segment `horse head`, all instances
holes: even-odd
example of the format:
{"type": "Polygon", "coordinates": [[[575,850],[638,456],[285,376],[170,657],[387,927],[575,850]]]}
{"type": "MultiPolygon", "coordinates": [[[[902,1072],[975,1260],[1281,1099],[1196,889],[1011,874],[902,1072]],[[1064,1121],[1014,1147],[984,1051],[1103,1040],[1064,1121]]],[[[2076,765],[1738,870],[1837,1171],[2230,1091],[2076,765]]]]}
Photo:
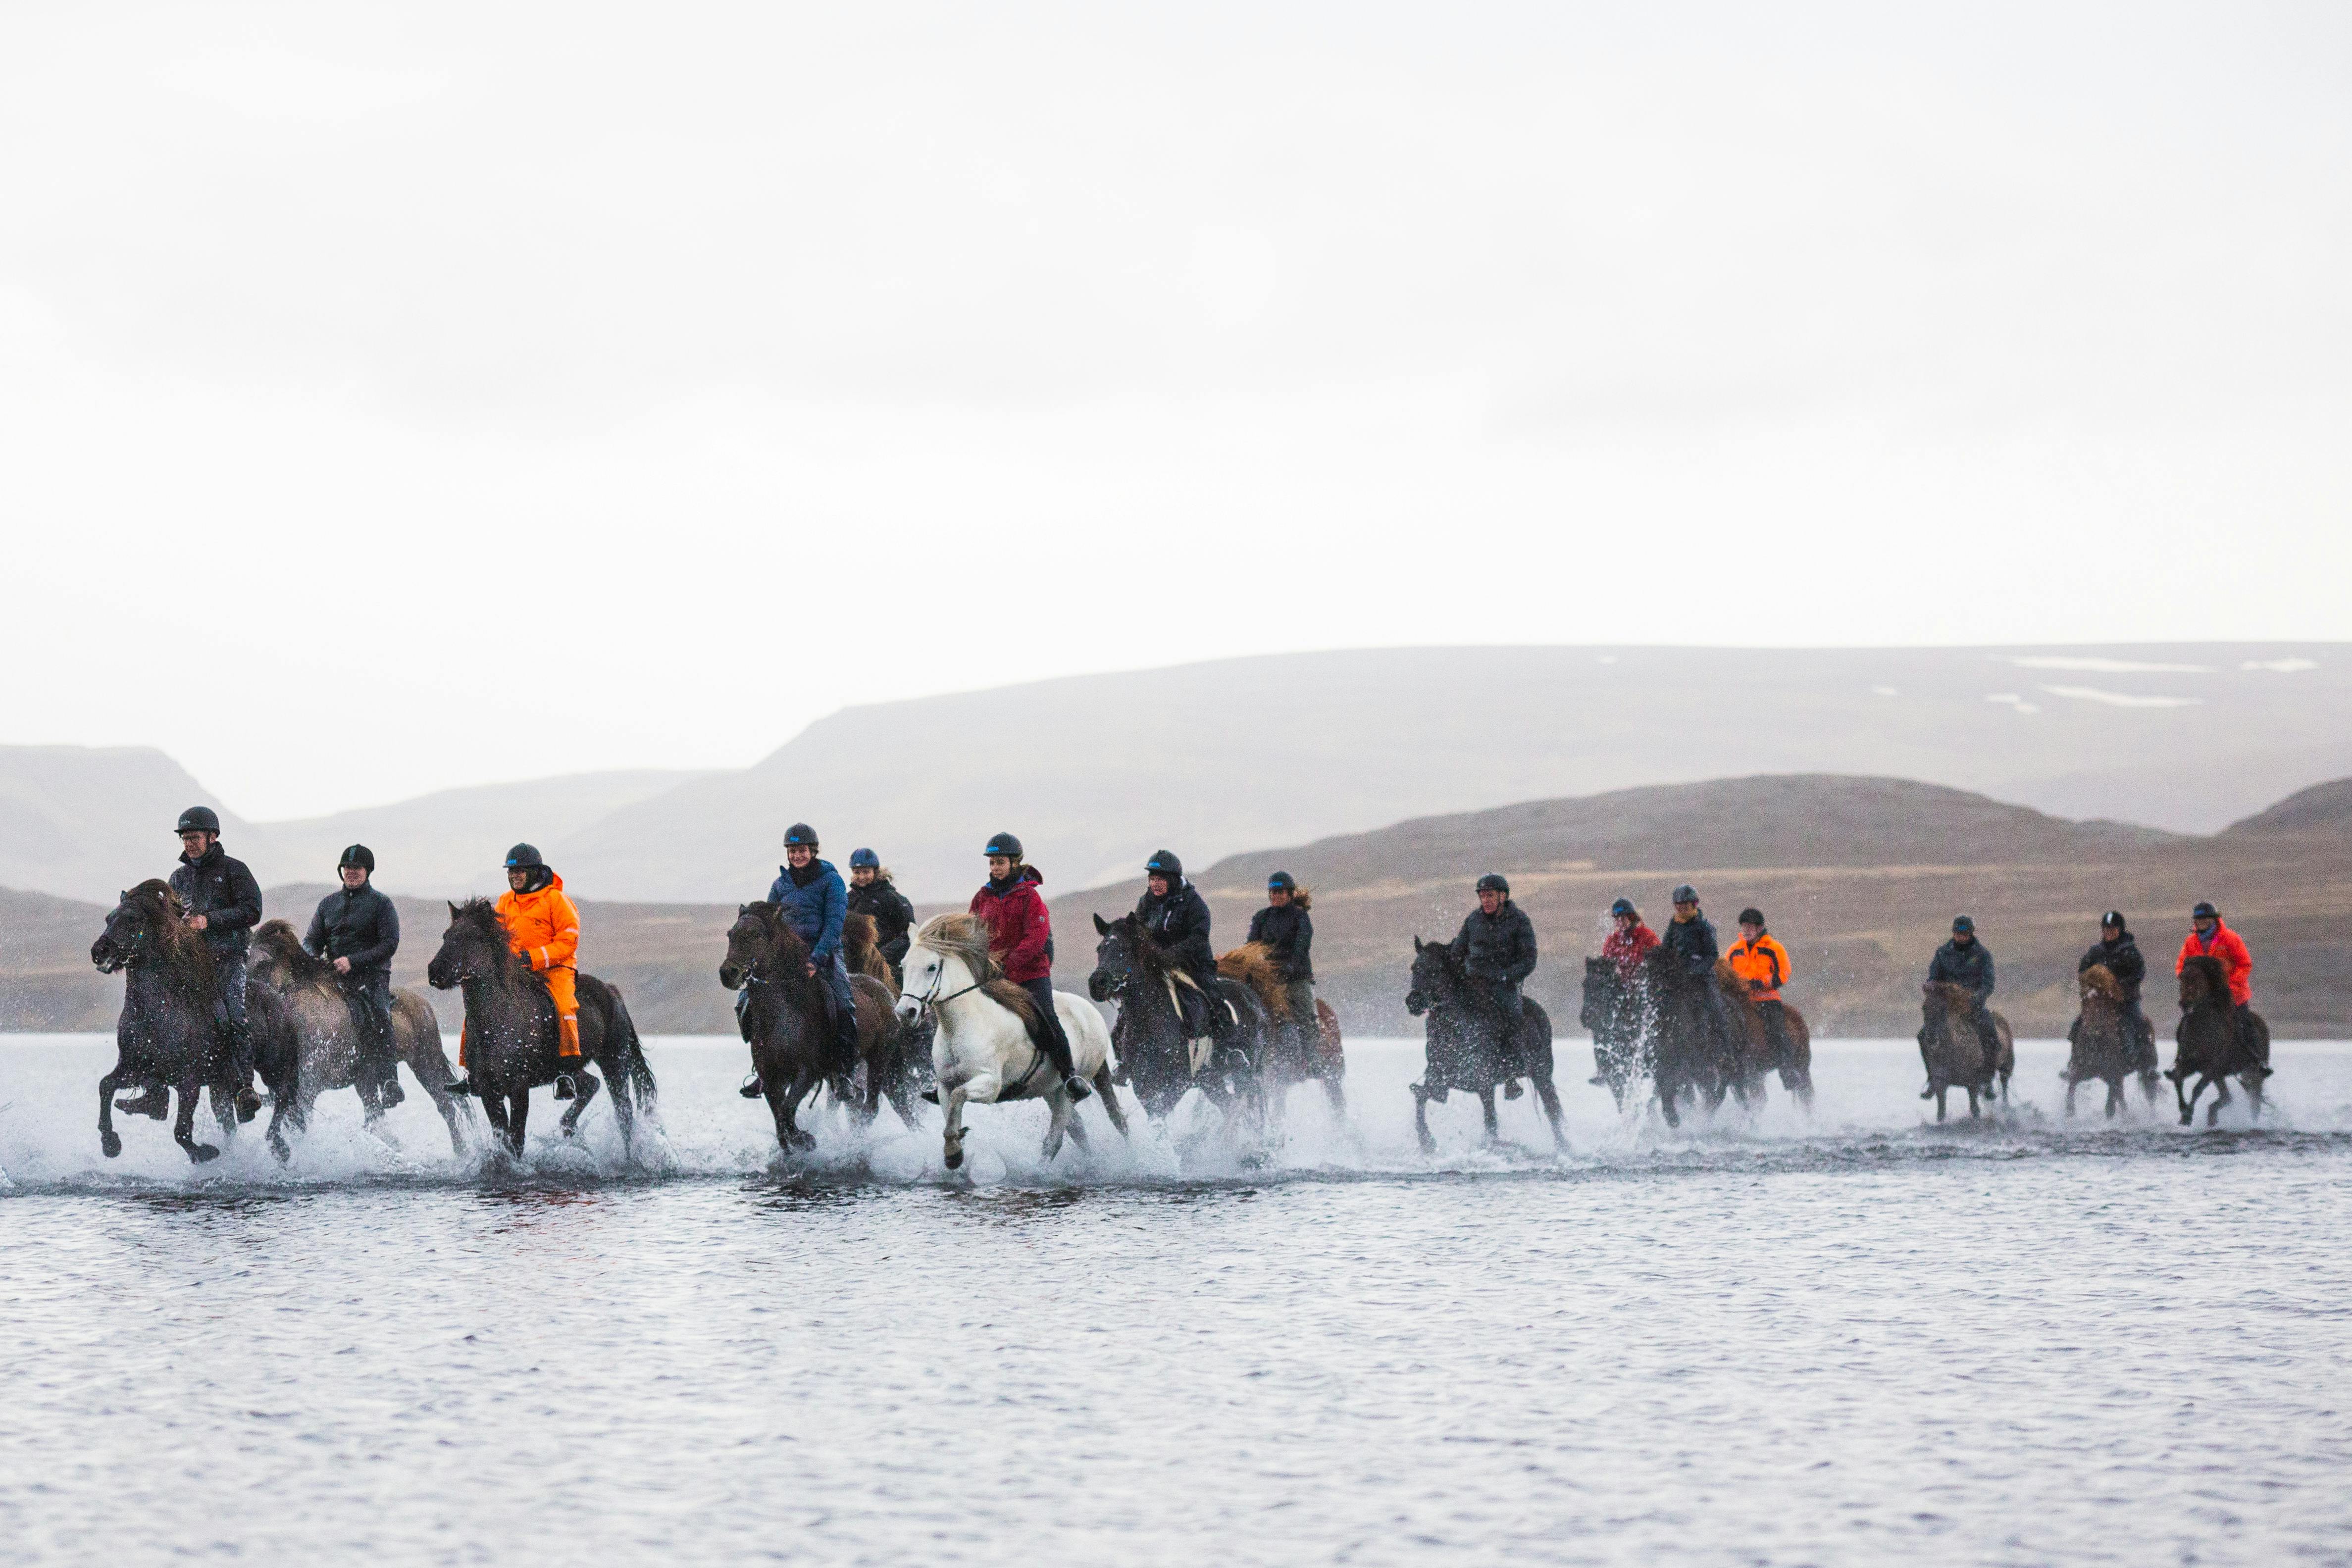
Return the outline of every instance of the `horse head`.
{"type": "Polygon", "coordinates": [[[1410,985],[1405,999],[1408,1011],[1412,1017],[1457,1001],[1460,987],[1460,971],[1453,948],[1444,942],[1426,943],[1416,935],[1410,985]]]}
{"type": "Polygon", "coordinates": [[[161,879],[150,879],[122,892],[91,949],[92,965],[101,973],[111,974],[131,967],[163,963],[188,972],[191,978],[200,967],[209,979],[210,954],[205,941],[184,924],[182,902],[161,879]]]}
{"type": "Polygon", "coordinates": [[[436,953],[427,966],[426,979],[435,988],[447,990],[469,981],[507,981],[514,977],[516,961],[493,903],[478,896],[461,904],[449,903],[451,919],[436,953]]]}
{"type": "Polygon", "coordinates": [[[751,980],[770,978],[764,968],[773,955],[779,925],[777,905],[763,901],[739,905],[739,916],[727,933],[727,952],[718,973],[722,987],[730,991],[739,989],[751,980]]]}
{"type": "Polygon", "coordinates": [[[271,919],[255,928],[247,969],[252,981],[283,993],[299,981],[313,978],[332,968],[327,960],[316,958],[306,950],[290,923],[283,919],[271,919]]]}
{"type": "Polygon", "coordinates": [[[991,956],[989,927],[975,915],[950,914],[933,917],[915,932],[900,967],[903,986],[893,1009],[901,1023],[913,1027],[927,1009],[958,997],[999,976],[998,967],[991,956]]]}
{"type": "Polygon", "coordinates": [[[2190,956],[2182,967],[2179,975],[2179,1006],[2184,1012],[2192,1010],[2203,1003],[2218,998],[2226,1003],[2230,996],[2226,967],[2219,958],[2207,955],[2190,956]]]}
{"type": "Polygon", "coordinates": [[[1098,938],[1096,967],[1087,978],[1088,995],[1097,1002],[1107,1002],[1119,997],[1159,967],[1157,949],[1148,939],[1136,917],[1129,913],[1108,923],[1097,914],[1093,917],[1098,938]]]}
{"type": "Polygon", "coordinates": [[[2111,971],[2105,965],[2094,965],[2078,975],[2078,985],[2082,1001],[2086,1006],[2095,998],[2111,1005],[2120,1006],[2124,999],[2122,987],[2111,971]]]}

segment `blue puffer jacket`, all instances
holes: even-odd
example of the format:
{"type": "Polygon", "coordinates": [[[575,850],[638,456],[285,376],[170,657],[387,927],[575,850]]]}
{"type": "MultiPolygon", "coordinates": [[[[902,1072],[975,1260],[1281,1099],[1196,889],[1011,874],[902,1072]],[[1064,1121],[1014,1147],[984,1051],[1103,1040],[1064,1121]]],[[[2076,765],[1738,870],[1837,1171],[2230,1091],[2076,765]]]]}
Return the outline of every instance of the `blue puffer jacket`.
{"type": "Polygon", "coordinates": [[[780,874],[769,891],[768,901],[780,905],[789,927],[811,948],[811,959],[821,967],[835,957],[840,947],[847,904],[845,883],[831,862],[817,858],[809,868],[815,873],[804,886],[797,883],[790,867],[780,867],[780,874]]]}

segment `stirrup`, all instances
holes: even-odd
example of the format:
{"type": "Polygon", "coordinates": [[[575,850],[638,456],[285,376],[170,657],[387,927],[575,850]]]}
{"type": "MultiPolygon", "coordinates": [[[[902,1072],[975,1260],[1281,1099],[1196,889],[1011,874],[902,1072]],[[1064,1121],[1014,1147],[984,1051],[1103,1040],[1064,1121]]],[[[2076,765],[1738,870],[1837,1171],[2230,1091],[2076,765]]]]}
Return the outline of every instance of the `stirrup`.
{"type": "Polygon", "coordinates": [[[764,1092],[763,1083],[759,1074],[755,1071],[746,1075],[739,1088],[739,1094],[749,1101],[761,1098],[764,1092]]]}
{"type": "Polygon", "coordinates": [[[940,1092],[936,1086],[923,1089],[919,1094],[919,1098],[925,1102],[935,1105],[940,1103],[940,1092]]]}
{"type": "Polygon", "coordinates": [[[236,1120],[241,1124],[250,1123],[257,1113],[262,1103],[259,1094],[248,1084],[236,1092],[234,1097],[234,1104],[236,1120]]]}
{"type": "Polygon", "coordinates": [[[1504,1089],[1504,1098],[1507,1101],[1522,1098],[1525,1093],[1525,1089],[1518,1080],[1515,1078],[1507,1081],[1504,1089]]]}
{"type": "Polygon", "coordinates": [[[443,1087],[445,1092],[455,1097],[467,1097],[474,1095],[476,1092],[468,1077],[457,1077],[443,1087]]]}
{"type": "Polygon", "coordinates": [[[557,1101],[569,1101],[577,1097],[578,1088],[575,1080],[575,1071],[560,1071],[553,1082],[552,1098],[557,1101]]]}
{"type": "Polygon", "coordinates": [[[1068,1098],[1075,1103],[1087,1099],[1092,1092],[1086,1081],[1075,1073],[1066,1076],[1062,1086],[1068,1098]]]}

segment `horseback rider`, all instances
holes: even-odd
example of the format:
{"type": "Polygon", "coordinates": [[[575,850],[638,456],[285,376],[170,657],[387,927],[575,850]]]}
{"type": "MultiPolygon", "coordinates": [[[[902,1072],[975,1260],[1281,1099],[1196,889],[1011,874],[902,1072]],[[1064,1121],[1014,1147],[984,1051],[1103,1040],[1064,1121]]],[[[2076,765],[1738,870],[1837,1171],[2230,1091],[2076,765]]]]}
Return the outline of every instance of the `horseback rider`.
{"type": "MultiPolygon", "coordinates": [[[[212,956],[225,1015],[218,1025],[228,1052],[227,1077],[235,1085],[235,1110],[239,1122],[250,1121],[261,1106],[260,1097],[253,1086],[256,1053],[247,1014],[247,963],[251,929],[262,918],[263,900],[257,883],[245,862],[226,855],[221,847],[218,814],[209,808],[194,805],[180,814],[176,830],[184,847],[179,867],[171,873],[168,883],[182,904],[185,924],[203,936],[212,956]]],[[[151,1091],[150,1100],[164,1090],[151,1091]]]]}
{"type": "Polygon", "coordinates": [[[1481,876],[1474,886],[1479,907],[1466,915],[1455,941],[1473,1004],[1485,1011],[1496,1028],[1501,1070],[1509,1082],[1505,1097],[1517,1099],[1522,1092],[1516,1081],[1522,1068],[1517,1046],[1523,1018],[1520,988],[1538,965],[1538,944],[1531,920],[1513,901],[1506,877],[1490,872],[1481,876]]]}
{"type": "Polygon", "coordinates": [[[1181,860],[1171,851],[1156,851],[1147,862],[1147,889],[1133,911],[1138,923],[1197,989],[1176,988],[1188,1037],[1224,1039],[1230,1033],[1230,1024],[1213,988],[1217,970],[1210,938],[1212,915],[1204,899],[1185,876],[1181,860]]]}
{"type": "MultiPolygon", "coordinates": [[[[510,848],[504,863],[509,889],[498,899],[496,911],[511,949],[543,981],[554,1008],[558,1028],[558,1072],[552,1096],[559,1101],[577,1098],[593,1081],[583,1060],[578,1018],[576,956],[580,938],[580,917],[561,880],[532,844],[520,841],[510,848]]],[[[461,1029],[460,1068],[469,1067],[469,1041],[461,1029]]],[[[454,1095],[472,1092],[469,1078],[448,1086],[454,1095]]]]}
{"type": "MultiPolygon", "coordinates": [[[[2000,1042],[1989,1000],[1996,987],[1994,957],[1977,936],[1972,918],[1965,913],[1953,918],[1950,938],[1935,951],[1927,976],[1927,984],[1949,983],[1960,986],[1976,1002],[1972,1016],[1989,1073],[1999,1059],[2000,1042]]],[[[1925,1063],[1929,1030],[1942,1021],[1943,1004],[1931,995],[1922,1007],[1925,1017],[1918,1038],[1925,1063]]],[[[1932,1082],[1921,1099],[1935,1098],[1932,1082]]]]}
{"type": "Polygon", "coordinates": [[[1027,992],[1035,1005],[1044,1049],[1051,1066],[1062,1077],[1064,1091],[1074,1103],[1087,1098],[1091,1088],[1076,1074],[1066,1032],[1060,1019],[1051,977],[1053,956],[1050,912],[1040,892],[1042,874],[1024,862],[1022,841],[1011,832],[999,832],[983,848],[990,875],[970,902],[969,912],[989,927],[991,952],[1009,979],[1027,992]]]}
{"type": "Polygon", "coordinates": [[[822,981],[832,1004],[838,1044],[844,1063],[856,1061],[857,1030],[855,999],[841,951],[843,926],[848,909],[846,888],[834,865],[817,857],[818,835],[807,823],[794,823],[784,835],[786,862],[768,892],[768,901],[777,905],[785,925],[808,946],[807,973],[822,981]]]}
{"type": "Polygon", "coordinates": [[[1784,1069],[1793,1065],[1793,1048],[1787,1027],[1785,1008],[1780,998],[1780,989],[1792,972],[1787,950],[1768,932],[1761,911],[1752,906],[1742,910],[1738,917],[1741,936],[1725,955],[1735,975],[1745,984],[1747,994],[1764,1021],[1774,1067],[1784,1069]]]}
{"type": "MultiPolygon", "coordinates": [[[[2109,911],[2102,917],[2100,939],[2088,948],[2078,962],[2078,975],[2095,967],[2105,967],[2119,984],[2123,993],[2125,1018],[2130,1040],[2130,1064],[2134,1071],[2153,1071],[2158,1063],[2153,1025],[2145,1013],[2141,998],[2147,963],[2120,911],[2109,911]]],[[[2075,1043],[2082,1024],[2079,1015],[2068,1030],[2069,1045],[2075,1043]]]]}
{"type": "Polygon", "coordinates": [[[1715,928],[1701,911],[1698,894],[1692,884],[1678,884],[1670,894],[1675,914],[1658,944],[1672,956],[1680,971],[1696,985],[1702,1002],[1702,1016],[1719,1052],[1729,1054],[1733,1031],[1720,990],[1713,981],[1713,972],[1721,954],[1715,928]]]}
{"type": "Polygon", "coordinates": [[[1311,1059],[1319,1037],[1314,998],[1314,980],[1310,956],[1313,936],[1310,893],[1298,887],[1288,872],[1276,871],[1266,883],[1267,905],[1252,915],[1246,941],[1264,945],[1285,989],[1292,1025],[1302,1049],[1311,1059]]]}
{"type": "Polygon", "coordinates": [[[389,1108],[405,1099],[398,1082],[391,1008],[391,964],[400,942],[398,916],[392,900],[371,885],[375,859],[366,845],[354,843],[342,852],[337,866],[342,888],[320,900],[303,942],[307,951],[331,962],[340,986],[359,1023],[356,1078],[377,1086],[380,1103],[389,1108]]]}
{"type": "Polygon", "coordinates": [[[2183,971],[2192,956],[2214,956],[2221,962],[2226,973],[2240,1041],[2260,1053],[2260,1034],[2251,1023],[2251,977],[2253,963],[2249,949],[2235,930],[2225,925],[2212,902],[2200,900],[2192,909],[2192,925],[2176,960],[2176,976],[2183,971]]]}
{"type": "MultiPolygon", "coordinates": [[[[1639,978],[1642,964],[1648,952],[1659,945],[1660,937],[1643,922],[1634,904],[1622,896],[1614,900],[1609,911],[1613,928],[1602,944],[1601,957],[1613,965],[1621,985],[1631,988],[1639,978]]],[[[1603,1048],[1597,1036],[1593,1051],[1597,1071],[1587,1082],[1597,1087],[1610,1087],[1611,1082],[1603,1048]]]]}
{"type": "Polygon", "coordinates": [[[896,889],[892,876],[873,849],[863,847],[854,850],[850,857],[850,883],[847,892],[847,913],[870,916],[876,923],[877,949],[889,967],[896,986],[899,979],[904,958],[908,949],[915,914],[912,903],[896,889]]]}

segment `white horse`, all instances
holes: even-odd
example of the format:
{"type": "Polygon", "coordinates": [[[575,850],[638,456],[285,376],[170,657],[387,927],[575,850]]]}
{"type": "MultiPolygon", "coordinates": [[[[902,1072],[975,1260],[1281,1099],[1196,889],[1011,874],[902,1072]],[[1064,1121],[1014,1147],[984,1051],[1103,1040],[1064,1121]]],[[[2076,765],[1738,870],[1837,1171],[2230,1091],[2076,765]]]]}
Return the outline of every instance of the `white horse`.
{"type": "MultiPolygon", "coordinates": [[[[1049,1162],[1060,1152],[1066,1131],[1084,1148],[1087,1135],[1065,1089],[1042,1051],[1033,1044],[1022,1015],[990,991],[1006,987],[989,955],[988,927],[973,915],[949,915],[933,917],[916,933],[901,967],[903,980],[896,1011],[910,1028],[929,1010],[938,1022],[931,1050],[938,1091],[945,1113],[943,1156],[948,1170],[959,1169],[964,1162],[962,1113],[966,1102],[998,1103],[1019,1099],[1044,1099],[1052,1113],[1042,1153],[1049,1162]]],[[[1091,1081],[1114,1126],[1124,1137],[1129,1131],[1110,1078],[1108,1031],[1096,1008],[1079,997],[1056,991],[1056,1011],[1070,1043],[1076,1074],[1091,1081]]]]}

